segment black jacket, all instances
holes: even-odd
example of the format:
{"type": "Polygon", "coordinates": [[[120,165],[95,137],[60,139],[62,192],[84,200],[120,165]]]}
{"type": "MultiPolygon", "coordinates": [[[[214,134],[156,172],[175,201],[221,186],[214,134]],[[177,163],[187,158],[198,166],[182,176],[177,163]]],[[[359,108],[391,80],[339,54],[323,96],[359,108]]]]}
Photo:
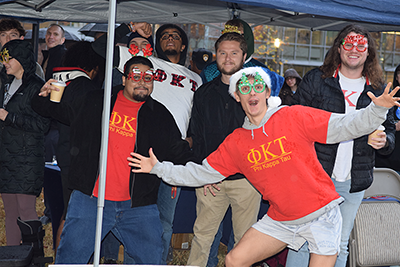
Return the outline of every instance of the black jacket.
{"type": "MultiPolygon", "coordinates": [[[[331,77],[324,79],[321,78],[322,73],[318,68],[310,71],[305,75],[294,96],[294,104],[299,104],[313,107],[336,113],[345,113],[345,99],[339,83],[339,77],[331,77]]],[[[354,140],[351,176],[351,187],[350,192],[358,192],[367,189],[371,184],[373,180],[373,168],[375,164],[375,149],[366,143],[369,136],[365,135],[354,140]]],[[[326,172],[331,176],[333,171],[338,147],[338,144],[324,144],[316,143],[315,146],[318,158],[326,172]]],[[[395,134],[395,127],[392,112],[388,112],[387,119],[384,123],[388,146],[377,151],[382,154],[388,154],[394,149],[395,141],[394,132],[395,134]]],[[[364,90],[359,97],[356,105],[356,109],[364,108],[370,104],[371,100],[366,93],[370,91],[377,96],[383,93],[384,87],[379,90],[375,90],[369,85],[365,85],[364,90]]]]}
{"type": "MultiPolygon", "coordinates": [[[[23,83],[14,94],[7,104],[5,109],[9,112],[4,122],[0,120],[0,193],[25,194],[34,195],[38,196],[42,190],[44,170],[44,133],[48,130],[49,124],[49,120],[41,116],[32,110],[31,105],[31,99],[39,93],[40,89],[45,82],[33,72],[30,75],[23,79],[23,83]]],[[[0,92],[0,106],[3,107],[5,87],[13,80],[8,80],[3,83],[0,92]]]]}
{"type": "MultiPolygon", "coordinates": [[[[101,142],[101,122],[103,107],[103,90],[96,90],[88,94],[80,100],[71,103],[59,104],[51,103],[48,99],[37,96],[33,101],[34,107],[46,106],[51,109],[52,115],[60,121],[70,125],[71,131],[70,149],[71,153],[71,163],[69,173],[69,181],[71,189],[80,191],[91,196],[99,171],[100,148],[101,142]]],[[[137,118],[137,129],[136,142],[134,150],[143,155],[148,156],[148,151],[151,146],[159,160],[162,161],[166,160],[181,164],[185,163],[191,155],[191,151],[187,142],[181,139],[181,134],[172,116],[169,112],[163,105],[149,97],[140,109],[137,118]]],[[[156,203],[160,180],[156,175],[140,173],[138,174],[130,173],[130,191],[133,207],[144,206],[156,203]]],[[[117,90],[112,94],[111,107],[111,112],[115,103],[117,96],[117,90]]]]}
{"type": "MultiPolygon", "coordinates": [[[[64,103],[67,102],[73,102],[82,97],[86,95],[87,92],[100,89],[87,75],[85,71],[79,68],[67,67],[60,67],[55,69],[54,73],[57,77],[57,80],[64,81],[67,85],[64,90],[61,101],[64,103]]],[[[57,121],[57,127],[59,135],[56,152],[58,166],[61,168],[70,166],[70,129],[69,125],[57,121]]],[[[34,110],[41,115],[47,117],[52,117],[51,109],[44,108],[47,106],[40,106],[38,107],[34,106],[34,110]]]]}
{"type": "MultiPolygon", "coordinates": [[[[376,157],[375,158],[376,162],[375,167],[386,168],[390,168],[394,170],[399,172],[400,170],[400,131],[396,131],[395,136],[396,142],[394,150],[390,154],[386,155],[381,155],[380,153],[376,153],[376,157]]],[[[392,115],[396,118],[394,119],[400,119],[395,116],[395,114],[392,115]]],[[[396,111],[398,107],[394,107],[396,108],[392,111],[396,111]]],[[[395,94],[399,96],[399,93],[395,94]]]]}
{"type": "MultiPolygon", "coordinates": [[[[227,136],[235,130],[243,125],[245,114],[241,106],[228,92],[228,85],[223,84],[221,80],[221,74],[213,80],[199,87],[194,94],[193,105],[189,128],[188,136],[191,136],[193,140],[193,149],[195,156],[196,162],[200,163],[204,159],[210,154],[217,149],[227,136]]],[[[242,174],[235,174],[227,179],[245,178],[242,174]]]]}
{"type": "Polygon", "coordinates": [[[293,103],[293,98],[294,94],[289,86],[285,82],[283,86],[280,91],[279,96],[280,97],[282,101],[282,105],[291,105],[292,101],[293,103]]]}
{"type": "Polygon", "coordinates": [[[54,47],[48,50],[46,50],[42,51],[43,55],[43,60],[42,67],[45,72],[45,79],[46,81],[52,78],[53,72],[53,68],[62,66],[62,60],[64,55],[66,51],[64,44],[62,44],[54,47]],[[46,69],[43,68],[44,64],[45,63],[48,58],[46,69]]]}

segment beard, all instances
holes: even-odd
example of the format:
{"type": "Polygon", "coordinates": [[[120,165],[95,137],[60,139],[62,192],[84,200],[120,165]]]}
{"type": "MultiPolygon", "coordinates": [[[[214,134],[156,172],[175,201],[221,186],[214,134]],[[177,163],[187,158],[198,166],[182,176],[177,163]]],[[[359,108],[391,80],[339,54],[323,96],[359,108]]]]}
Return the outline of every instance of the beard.
{"type": "Polygon", "coordinates": [[[230,70],[226,70],[223,68],[223,64],[221,64],[217,62],[217,67],[220,72],[225,75],[232,75],[238,71],[243,68],[243,63],[240,64],[236,66],[230,70]]]}
{"type": "Polygon", "coordinates": [[[146,101],[148,99],[149,95],[147,94],[139,94],[141,95],[137,94],[139,95],[133,95],[132,98],[137,101],[142,102],[146,101]]]}
{"type": "Polygon", "coordinates": [[[178,52],[175,50],[166,49],[165,52],[164,50],[165,55],[169,56],[167,55],[174,55],[172,56],[177,55],[178,55],[178,52]]]}
{"type": "MultiPolygon", "coordinates": [[[[132,93],[132,98],[137,101],[142,102],[146,101],[148,98],[150,94],[149,95],[149,91],[146,87],[147,92],[143,92],[135,94],[135,93],[132,93]]],[[[135,89],[134,87],[134,92],[135,92],[136,87],[135,89]]],[[[142,87],[141,89],[143,89],[142,87]]]]}

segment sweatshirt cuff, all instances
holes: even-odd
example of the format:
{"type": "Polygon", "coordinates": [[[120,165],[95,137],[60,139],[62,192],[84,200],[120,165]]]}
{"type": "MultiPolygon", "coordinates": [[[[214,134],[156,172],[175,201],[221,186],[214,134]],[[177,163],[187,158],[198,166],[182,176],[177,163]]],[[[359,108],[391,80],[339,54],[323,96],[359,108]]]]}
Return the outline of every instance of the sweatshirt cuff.
{"type": "Polygon", "coordinates": [[[372,102],[371,102],[370,106],[371,106],[372,111],[380,116],[385,117],[387,113],[390,108],[379,106],[374,104],[376,103],[372,102]]]}
{"type": "Polygon", "coordinates": [[[162,171],[162,163],[161,163],[158,161],[155,166],[154,166],[150,172],[150,174],[154,174],[158,176],[159,178],[161,177],[157,174],[160,174],[162,171]]]}

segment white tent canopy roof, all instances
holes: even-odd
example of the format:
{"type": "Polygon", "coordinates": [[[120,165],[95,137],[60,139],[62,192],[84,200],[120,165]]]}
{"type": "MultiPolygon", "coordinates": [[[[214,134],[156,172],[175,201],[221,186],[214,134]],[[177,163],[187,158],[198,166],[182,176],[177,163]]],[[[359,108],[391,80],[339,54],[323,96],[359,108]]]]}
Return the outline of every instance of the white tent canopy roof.
{"type": "MultiPolygon", "coordinates": [[[[367,27],[371,31],[400,31],[400,4],[395,1],[385,0],[376,1],[368,0],[338,0],[334,1],[318,0],[267,0],[238,0],[229,2],[217,0],[154,0],[150,1],[146,0],[131,1],[121,0],[117,5],[116,22],[145,21],[151,23],[199,23],[204,24],[227,21],[235,14],[249,23],[275,25],[310,29],[315,30],[339,30],[352,20],[367,27]]],[[[25,21],[35,20],[44,21],[49,20],[103,23],[107,23],[108,17],[109,0],[89,0],[85,1],[75,0],[0,0],[0,16],[13,16],[25,21]]]]}

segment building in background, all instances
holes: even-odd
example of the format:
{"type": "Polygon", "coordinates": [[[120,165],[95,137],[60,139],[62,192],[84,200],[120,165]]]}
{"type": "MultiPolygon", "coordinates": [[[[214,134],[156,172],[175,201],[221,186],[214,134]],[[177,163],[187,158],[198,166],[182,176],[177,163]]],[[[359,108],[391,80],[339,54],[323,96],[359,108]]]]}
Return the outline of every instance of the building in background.
{"type": "MultiPolygon", "coordinates": [[[[306,29],[263,25],[259,25],[253,28],[255,43],[255,51],[253,57],[262,62],[278,73],[283,74],[286,69],[293,68],[302,76],[311,69],[322,65],[325,56],[337,33],[333,31],[313,31],[306,29]]],[[[395,68],[400,64],[400,32],[373,32],[372,34],[376,40],[380,58],[386,81],[392,81],[395,68]]],[[[188,54],[198,48],[205,48],[213,52],[215,42],[221,34],[221,31],[224,27],[224,23],[213,23],[208,25],[198,24],[176,24],[187,32],[189,40],[188,54]]],[[[57,22],[69,31],[74,32],[80,39],[89,38],[77,31],[87,23],[65,22],[57,22]]],[[[52,22],[40,23],[40,28],[47,28],[52,22]]],[[[24,23],[24,28],[28,30],[32,28],[32,24],[28,23],[24,23]]],[[[154,33],[160,25],[158,24],[152,24],[154,33]]],[[[187,67],[190,62],[186,62],[187,67]]]]}
{"type": "MultiPolygon", "coordinates": [[[[325,56],[332,44],[337,33],[334,31],[313,31],[306,29],[281,27],[275,26],[260,25],[253,28],[255,43],[255,52],[252,56],[269,66],[269,67],[282,75],[286,69],[293,68],[302,76],[311,69],[322,65],[325,56]]],[[[380,58],[386,81],[393,81],[393,73],[397,65],[400,64],[400,32],[373,32],[372,34],[376,40],[380,58]]],[[[212,24],[213,27],[197,24],[188,24],[180,25],[188,32],[189,42],[189,53],[195,49],[202,47],[214,51],[214,44],[216,40],[220,35],[220,29],[223,29],[223,23],[219,24],[212,24]]]]}

